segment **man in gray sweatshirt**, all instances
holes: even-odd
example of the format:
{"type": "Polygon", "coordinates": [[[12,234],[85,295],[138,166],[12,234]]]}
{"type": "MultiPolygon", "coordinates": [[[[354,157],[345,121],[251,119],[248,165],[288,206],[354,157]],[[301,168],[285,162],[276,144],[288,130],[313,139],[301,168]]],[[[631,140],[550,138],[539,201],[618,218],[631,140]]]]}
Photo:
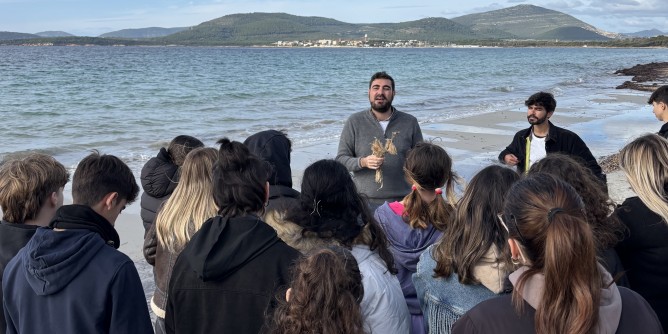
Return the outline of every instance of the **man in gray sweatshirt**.
{"type": "Polygon", "coordinates": [[[391,105],[395,94],[395,84],[393,78],[383,71],[373,74],[369,83],[369,95],[370,109],[351,115],[345,123],[340,139],[336,160],[343,164],[353,173],[355,182],[359,192],[365,194],[374,207],[382,204],[386,201],[400,200],[410,192],[410,185],[404,180],[403,167],[407,151],[423,140],[422,132],[415,117],[397,110],[391,105]],[[396,149],[396,154],[387,153],[382,157],[378,157],[372,154],[372,144],[377,138],[383,147],[390,138],[396,149]],[[382,184],[375,181],[376,169],[382,169],[382,184]]]}

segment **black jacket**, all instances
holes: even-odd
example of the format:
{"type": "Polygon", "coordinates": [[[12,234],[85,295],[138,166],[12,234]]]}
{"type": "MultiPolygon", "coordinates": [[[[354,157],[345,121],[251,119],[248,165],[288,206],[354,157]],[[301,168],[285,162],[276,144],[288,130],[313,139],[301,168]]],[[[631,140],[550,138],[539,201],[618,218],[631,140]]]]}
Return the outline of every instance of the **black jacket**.
{"type": "Polygon", "coordinates": [[[286,135],[279,131],[273,130],[267,130],[255,134],[247,138],[244,143],[252,153],[271,164],[272,168],[272,173],[269,179],[270,188],[269,201],[266,211],[278,210],[284,211],[297,202],[300,193],[292,188],[292,179],[290,162],[291,144],[286,135]]]}
{"type": "Polygon", "coordinates": [[[146,233],[155,220],[157,213],[161,206],[169,197],[177,186],[179,178],[179,167],[173,163],[169,154],[165,148],[161,148],[156,157],[152,158],[146,163],[142,169],[140,179],[142,185],[143,191],[140,202],[141,210],[141,215],[146,233]]]}
{"type": "MultiPolygon", "coordinates": [[[[1,275],[10,260],[17,254],[19,250],[25,246],[35,233],[36,229],[40,226],[35,225],[15,224],[4,221],[0,222],[0,284],[2,283],[2,279],[1,275]]],[[[0,314],[0,333],[3,334],[6,332],[6,324],[4,314],[4,304],[2,310],[2,314],[0,314]]],[[[3,297],[1,289],[0,290],[0,301],[2,301],[3,297]]]]}
{"type": "MultiPolygon", "coordinates": [[[[512,295],[508,294],[482,302],[468,312],[453,325],[452,334],[492,333],[499,334],[512,334],[535,333],[535,310],[525,300],[523,308],[524,312],[520,315],[517,314],[512,302],[512,295]]],[[[622,311],[620,320],[615,333],[622,334],[630,333],[634,334],[642,332],[647,334],[654,333],[663,333],[656,315],[644,299],[629,289],[619,287],[622,303],[622,311]]]]}
{"type": "MultiPolygon", "coordinates": [[[[601,180],[605,183],[605,177],[600,166],[582,139],[575,133],[566,129],[558,127],[548,121],[550,126],[548,135],[545,142],[546,154],[561,152],[581,159],[588,168],[601,180]]],[[[531,134],[532,126],[516,133],[511,143],[499,154],[498,159],[504,163],[504,157],[508,154],[514,154],[518,159],[517,169],[521,173],[525,172],[526,146],[527,139],[531,134]]]]}
{"type": "Polygon", "coordinates": [[[627,228],[624,239],[615,247],[625,269],[630,284],[630,288],[642,295],[654,309],[662,323],[664,328],[668,328],[668,224],[659,216],[648,209],[639,197],[632,197],[625,200],[621,206],[615,212],[627,228]]]}
{"type": "Polygon", "coordinates": [[[668,139],[668,122],[661,127],[659,133],[658,131],[658,135],[662,136],[663,137],[668,139]]]}
{"type": "Polygon", "coordinates": [[[229,219],[218,216],[208,220],[192,238],[181,253],[175,264],[169,284],[165,321],[167,333],[259,333],[277,303],[275,299],[280,288],[288,285],[290,280],[290,266],[299,257],[299,252],[288,246],[278,238],[274,230],[255,216],[236,217],[229,219]]]}

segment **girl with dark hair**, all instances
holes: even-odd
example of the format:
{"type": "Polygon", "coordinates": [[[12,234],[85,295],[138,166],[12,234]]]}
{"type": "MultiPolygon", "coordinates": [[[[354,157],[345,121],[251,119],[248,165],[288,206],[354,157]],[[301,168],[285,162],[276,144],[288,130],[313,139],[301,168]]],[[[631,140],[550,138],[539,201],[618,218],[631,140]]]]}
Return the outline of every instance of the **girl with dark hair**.
{"type": "Polygon", "coordinates": [[[423,251],[437,240],[450,224],[455,203],[454,186],[456,177],[452,169],[452,161],[450,157],[442,147],[431,143],[421,142],[408,152],[404,166],[404,172],[407,182],[412,185],[412,191],[399,202],[385,203],[375,210],[375,218],[383,229],[388,239],[391,251],[397,264],[398,276],[411,315],[412,333],[425,333],[422,313],[411,277],[415,273],[419,258],[423,251]],[[442,194],[445,188],[445,199],[442,194]]]}
{"type": "Polygon", "coordinates": [[[410,332],[410,316],[397,278],[392,255],[388,249],[387,240],[382,230],[370,214],[366,200],[360,196],[348,171],[342,164],[333,160],[319,160],[305,169],[303,176],[299,206],[289,211],[286,216],[286,220],[299,226],[295,236],[287,237],[288,243],[304,252],[326,245],[340,245],[350,249],[358,263],[365,292],[361,305],[366,332],[379,333],[399,333],[404,334],[410,332]]]}
{"type": "Polygon", "coordinates": [[[647,302],[637,293],[616,285],[607,270],[597,263],[596,242],[591,227],[586,220],[585,207],[580,197],[572,186],[549,174],[537,173],[517,182],[507,193],[504,209],[499,221],[507,231],[509,236],[508,243],[512,261],[523,265],[509,276],[514,289],[512,294],[487,300],[474,307],[454,324],[452,333],[556,333],[637,333],[640,328],[643,333],[663,333],[660,322],[647,302]]]}
{"type": "Polygon", "coordinates": [[[504,282],[508,273],[505,263],[506,256],[501,256],[506,243],[506,233],[498,223],[497,214],[502,211],[506,192],[521,177],[513,170],[495,164],[483,169],[472,178],[456,208],[453,221],[438,242],[422,253],[413,280],[417,293],[417,298],[424,313],[426,328],[429,333],[450,333],[452,324],[468,310],[480,302],[493,297],[504,291],[504,282]]]}
{"type": "Polygon", "coordinates": [[[615,278],[618,286],[630,287],[620,260],[614,248],[619,241],[624,229],[617,216],[612,214],[615,207],[614,203],[610,198],[600,180],[595,176],[591,170],[571,156],[560,153],[552,153],[531,166],[528,174],[539,173],[545,173],[553,175],[570,184],[578,193],[584,202],[587,221],[591,226],[596,240],[597,254],[602,258],[602,263],[615,278]]]}
{"type": "Polygon", "coordinates": [[[356,260],[350,252],[344,248],[336,246],[331,246],[314,252],[304,257],[295,265],[292,283],[286,293],[286,302],[282,302],[275,312],[272,333],[277,334],[308,334],[312,333],[329,334],[364,334],[360,303],[364,294],[361,275],[356,260]]]}
{"type": "Polygon", "coordinates": [[[275,305],[274,297],[279,288],[289,283],[289,267],[300,254],[280,240],[273,229],[263,222],[261,218],[268,198],[268,178],[270,174],[269,165],[250,153],[244,145],[224,138],[219,141],[220,147],[217,160],[213,168],[213,198],[218,209],[218,216],[207,220],[187,244],[176,261],[169,284],[165,323],[167,333],[256,333],[261,331],[267,315],[271,313],[275,305]]]}

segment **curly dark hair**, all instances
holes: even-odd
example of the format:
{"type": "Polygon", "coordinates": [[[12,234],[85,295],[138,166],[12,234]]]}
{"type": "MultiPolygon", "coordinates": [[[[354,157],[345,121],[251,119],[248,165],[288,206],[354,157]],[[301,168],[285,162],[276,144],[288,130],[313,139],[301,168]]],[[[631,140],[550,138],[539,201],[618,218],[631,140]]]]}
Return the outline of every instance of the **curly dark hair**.
{"type": "Polygon", "coordinates": [[[280,303],[274,312],[271,332],[277,334],[288,333],[293,334],[308,333],[337,334],[341,333],[352,334],[363,334],[363,320],[360,304],[364,293],[361,274],[355,259],[349,251],[341,247],[334,246],[317,250],[299,260],[293,268],[293,278],[289,292],[289,299],[285,301],[279,297],[280,303]]]}
{"type": "Polygon", "coordinates": [[[337,242],[349,248],[357,244],[367,245],[371,251],[377,252],[386,265],[389,272],[393,274],[397,273],[394,263],[394,259],[388,248],[388,241],[382,229],[372,216],[365,198],[359,194],[351,176],[344,165],[334,160],[324,159],[315,162],[306,168],[303,174],[299,204],[287,212],[286,219],[300,226],[304,236],[312,236],[337,242]]]}
{"type": "Polygon", "coordinates": [[[587,222],[592,226],[597,243],[597,249],[604,250],[613,247],[619,242],[624,230],[623,224],[619,220],[617,215],[612,214],[615,208],[615,204],[610,198],[599,180],[584,163],[577,160],[572,156],[560,153],[554,153],[548,155],[531,166],[528,174],[543,173],[550,174],[559,178],[571,185],[578,193],[581,196],[586,208],[586,216],[587,222]]]}

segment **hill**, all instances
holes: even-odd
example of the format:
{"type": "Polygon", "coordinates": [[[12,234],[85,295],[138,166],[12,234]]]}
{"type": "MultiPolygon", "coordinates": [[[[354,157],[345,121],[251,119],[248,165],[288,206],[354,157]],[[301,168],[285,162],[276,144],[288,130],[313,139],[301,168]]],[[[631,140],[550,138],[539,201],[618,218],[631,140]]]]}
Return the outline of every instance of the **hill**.
{"type": "Polygon", "coordinates": [[[331,39],[329,40],[346,39],[362,40],[366,34],[368,40],[419,40],[435,42],[446,42],[477,39],[509,38],[513,36],[505,32],[492,29],[475,31],[466,26],[445,18],[429,18],[413,21],[398,23],[356,24],[347,23],[324,17],[310,17],[298,16],[282,13],[250,13],[248,14],[234,14],[211,20],[158,40],[168,44],[205,45],[266,45],[281,41],[308,40],[331,39]]]}
{"type": "Polygon", "coordinates": [[[121,38],[136,39],[151,38],[167,36],[187,29],[187,27],[162,28],[160,27],[149,27],[147,28],[129,29],[125,29],[111,32],[100,35],[99,37],[108,38],[121,38]]]}
{"type": "Polygon", "coordinates": [[[589,30],[579,27],[568,26],[570,27],[562,27],[551,30],[536,36],[535,39],[546,40],[557,40],[580,41],[603,41],[610,40],[610,38],[603,36],[589,30]]]}
{"type": "Polygon", "coordinates": [[[39,38],[40,36],[33,34],[22,33],[12,32],[0,31],[0,40],[13,40],[24,39],[39,38]]]}
{"type": "Polygon", "coordinates": [[[625,35],[633,37],[642,37],[646,38],[659,36],[662,35],[668,35],[668,34],[665,33],[657,29],[650,29],[652,30],[648,30],[638,31],[639,32],[625,34],[625,35]]]}
{"type": "MultiPolygon", "coordinates": [[[[580,40],[584,35],[581,30],[573,29],[562,29],[569,27],[575,27],[590,31],[598,35],[603,36],[603,32],[592,26],[569,15],[556,11],[532,5],[519,5],[502,9],[456,17],[451,20],[468,26],[477,31],[496,28],[516,36],[520,39],[539,39],[543,36],[560,35],[562,40],[580,40]],[[568,34],[570,32],[575,33],[572,36],[568,34]],[[562,28],[559,31],[554,30],[562,28]]],[[[597,36],[594,40],[600,40],[597,36]]],[[[596,36],[590,35],[593,39],[596,36]]]]}
{"type": "Polygon", "coordinates": [[[36,35],[42,37],[70,37],[75,36],[71,34],[63,31],[45,31],[43,32],[39,32],[34,35],[36,35]]]}

